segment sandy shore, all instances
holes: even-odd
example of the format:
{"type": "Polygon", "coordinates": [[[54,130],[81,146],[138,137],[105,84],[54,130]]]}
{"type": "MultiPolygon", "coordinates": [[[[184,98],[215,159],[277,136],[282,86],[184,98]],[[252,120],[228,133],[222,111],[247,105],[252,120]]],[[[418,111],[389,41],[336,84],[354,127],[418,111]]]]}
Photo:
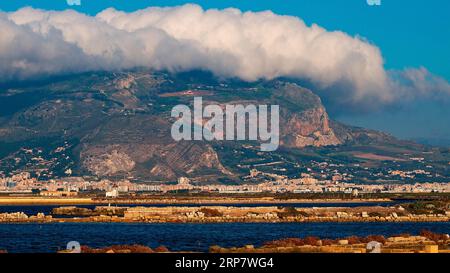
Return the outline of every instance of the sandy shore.
{"type": "Polygon", "coordinates": [[[90,198],[52,198],[32,197],[0,197],[0,205],[69,205],[90,204],[94,204],[94,200],[90,198]]]}
{"type": "Polygon", "coordinates": [[[359,203],[382,202],[390,202],[393,200],[387,199],[353,199],[349,200],[335,199],[278,199],[271,197],[240,198],[238,197],[185,197],[167,197],[145,198],[104,199],[82,198],[73,198],[29,197],[0,197],[0,205],[84,205],[109,204],[107,203],[116,204],[200,204],[268,204],[297,203],[359,203]]]}

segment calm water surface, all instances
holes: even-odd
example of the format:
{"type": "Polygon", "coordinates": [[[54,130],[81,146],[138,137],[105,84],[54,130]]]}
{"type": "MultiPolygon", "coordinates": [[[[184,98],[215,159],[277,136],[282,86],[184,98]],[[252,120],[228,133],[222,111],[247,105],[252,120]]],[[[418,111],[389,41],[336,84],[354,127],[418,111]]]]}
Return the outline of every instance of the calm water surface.
{"type": "Polygon", "coordinates": [[[139,244],[154,247],[161,245],[165,245],[171,250],[177,251],[181,250],[190,251],[207,251],[210,245],[218,245],[228,247],[249,244],[260,245],[264,242],[281,238],[294,237],[317,236],[321,238],[340,238],[353,235],[362,236],[373,234],[379,234],[387,236],[402,233],[418,234],[423,228],[440,233],[450,233],[450,223],[274,223],[225,223],[203,224],[186,224],[112,223],[65,223],[33,224],[0,224],[0,249],[6,249],[9,253],[20,252],[55,252],[60,249],[64,249],[67,243],[73,240],[78,241],[83,245],[88,245],[92,247],[103,247],[118,244],[139,244]]]}

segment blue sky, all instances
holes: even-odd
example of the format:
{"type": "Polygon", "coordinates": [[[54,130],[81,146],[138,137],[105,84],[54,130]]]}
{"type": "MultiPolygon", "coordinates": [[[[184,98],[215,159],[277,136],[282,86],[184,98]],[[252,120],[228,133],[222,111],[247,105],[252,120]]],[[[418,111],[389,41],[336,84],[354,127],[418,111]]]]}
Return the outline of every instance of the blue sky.
{"type": "MultiPolygon", "coordinates": [[[[81,0],[82,5],[78,7],[68,6],[65,0],[2,0],[0,4],[0,9],[4,11],[13,11],[26,6],[31,6],[36,8],[61,10],[71,8],[93,15],[106,8],[113,7],[120,10],[131,11],[151,6],[171,6],[189,3],[196,3],[205,8],[220,8],[234,7],[245,11],[249,10],[254,11],[271,10],[275,13],[300,17],[308,24],[316,23],[330,30],[340,30],[353,35],[360,35],[376,45],[381,49],[387,69],[402,69],[406,67],[418,67],[423,66],[433,73],[450,81],[450,20],[449,16],[450,6],[450,1],[442,0],[382,0],[382,6],[369,6],[365,0],[211,0],[193,0],[189,1],[167,0],[81,0]]],[[[350,123],[387,131],[401,137],[415,137],[440,136],[444,137],[450,134],[450,112],[448,104],[440,104],[425,102],[419,102],[402,111],[392,112],[383,112],[362,116],[349,116],[340,118],[350,123]],[[411,119],[412,113],[416,113],[417,119],[411,119]]]]}
{"type": "Polygon", "coordinates": [[[442,0],[382,0],[382,6],[368,6],[365,0],[284,0],[193,0],[189,1],[169,0],[81,0],[82,4],[80,7],[68,6],[65,0],[9,0],[0,2],[0,9],[7,11],[13,11],[25,6],[31,6],[37,8],[58,10],[72,8],[92,15],[108,7],[114,7],[121,10],[130,11],[151,6],[170,6],[188,3],[196,3],[205,8],[218,8],[235,7],[245,11],[250,10],[254,11],[271,10],[276,13],[280,14],[297,16],[305,20],[307,24],[316,23],[330,30],[341,30],[353,35],[361,35],[381,48],[386,64],[386,68],[399,68],[424,66],[432,72],[444,77],[450,81],[450,39],[449,31],[450,27],[449,11],[450,7],[450,1],[442,0]]]}

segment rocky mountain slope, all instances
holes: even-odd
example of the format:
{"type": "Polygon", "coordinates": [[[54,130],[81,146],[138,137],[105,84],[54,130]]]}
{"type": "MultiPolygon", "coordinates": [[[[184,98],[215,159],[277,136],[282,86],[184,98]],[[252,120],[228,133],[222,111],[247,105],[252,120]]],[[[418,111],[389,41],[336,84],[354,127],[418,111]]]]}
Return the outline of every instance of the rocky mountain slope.
{"type": "Polygon", "coordinates": [[[90,175],[98,177],[172,181],[180,176],[199,177],[234,176],[233,166],[225,166],[217,151],[217,147],[229,145],[226,141],[218,143],[199,141],[186,141],[176,142],[171,138],[170,129],[173,120],[169,114],[173,106],[181,103],[191,105],[195,95],[201,95],[206,103],[280,104],[280,138],[282,148],[299,149],[307,147],[323,147],[359,143],[391,142],[396,140],[392,137],[382,133],[347,126],[330,120],[320,98],[310,91],[295,84],[283,81],[247,83],[234,80],[218,80],[202,73],[189,73],[174,75],[168,73],[143,71],[138,70],[118,73],[91,73],[54,79],[44,82],[4,86],[0,87],[0,171],[5,175],[25,170],[43,179],[68,175],[90,175]]]}

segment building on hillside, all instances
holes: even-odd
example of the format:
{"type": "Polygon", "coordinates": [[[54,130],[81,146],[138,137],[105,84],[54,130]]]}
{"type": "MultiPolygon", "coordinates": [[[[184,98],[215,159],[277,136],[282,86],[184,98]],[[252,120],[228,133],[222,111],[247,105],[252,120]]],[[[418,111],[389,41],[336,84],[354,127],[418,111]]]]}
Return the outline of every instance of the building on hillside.
{"type": "Polygon", "coordinates": [[[189,185],[190,183],[190,179],[186,177],[182,177],[178,178],[178,184],[181,185],[189,185]]]}

